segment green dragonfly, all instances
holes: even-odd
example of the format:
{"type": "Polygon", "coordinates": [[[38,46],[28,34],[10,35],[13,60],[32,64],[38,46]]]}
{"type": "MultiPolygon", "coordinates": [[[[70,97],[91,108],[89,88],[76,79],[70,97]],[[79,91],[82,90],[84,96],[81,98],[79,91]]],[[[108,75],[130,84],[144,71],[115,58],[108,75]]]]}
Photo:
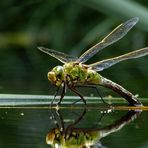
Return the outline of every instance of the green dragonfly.
{"type": "MultiPolygon", "coordinates": [[[[76,89],[76,87],[81,86],[95,87],[98,85],[112,89],[113,91],[117,93],[125,99],[126,99],[130,106],[131,105],[142,105],[140,101],[137,99],[137,95],[134,95],[120,85],[100,75],[98,72],[108,68],[120,62],[125,60],[137,58],[148,55],[148,47],[143,48],[123,55],[112,58],[107,59],[88,65],[82,63],[84,63],[98,52],[110,45],[119,40],[126,35],[131,28],[139,21],[139,17],[134,17],[118,26],[108,35],[105,38],[95,45],[82,54],[79,58],[71,56],[55,50],[42,47],[38,47],[38,49],[47,54],[57,59],[63,63],[63,66],[57,66],[52,69],[47,75],[49,81],[58,87],[57,93],[60,87],[62,87],[62,91],[58,104],[60,104],[62,100],[65,95],[67,89],[69,89],[79,96],[82,101],[86,104],[86,100],[83,97],[76,89]]],[[[54,100],[57,94],[56,92],[54,99],[52,100],[54,100]]]]}

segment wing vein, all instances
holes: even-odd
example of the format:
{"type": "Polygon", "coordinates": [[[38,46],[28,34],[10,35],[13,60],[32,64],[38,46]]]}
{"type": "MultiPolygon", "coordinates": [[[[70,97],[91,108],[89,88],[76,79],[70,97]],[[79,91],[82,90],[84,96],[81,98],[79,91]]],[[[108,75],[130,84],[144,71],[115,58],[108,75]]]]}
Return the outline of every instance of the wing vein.
{"type": "Polygon", "coordinates": [[[103,60],[92,64],[88,65],[90,67],[94,70],[99,71],[101,71],[110,67],[122,61],[130,59],[140,58],[140,57],[148,55],[148,47],[146,47],[132,52],[126,53],[128,54],[123,54],[123,55],[108,59],[103,60]]]}
{"type": "Polygon", "coordinates": [[[136,18],[133,18],[123,23],[118,26],[108,35],[100,42],[95,45],[89,49],[80,56],[77,61],[78,62],[84,63],[85,62],[93,56],[98,52],[108,46],[116,42],[125,36],[128,32],[128,31],[132,29],[134,25],[138,22],[139,18],[138,17],[134,17],[136,18]]]}

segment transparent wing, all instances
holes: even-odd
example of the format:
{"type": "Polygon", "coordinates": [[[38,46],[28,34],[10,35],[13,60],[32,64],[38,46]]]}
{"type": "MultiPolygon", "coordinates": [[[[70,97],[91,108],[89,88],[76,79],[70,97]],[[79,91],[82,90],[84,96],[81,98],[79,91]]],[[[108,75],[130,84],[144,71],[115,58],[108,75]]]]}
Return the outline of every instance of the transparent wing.
{"type": "Polygon", "coordinates": [[[57,59],[63,63],[72,62],[70,61],[75,61],[79,58],[73,57],[71,56],[61,52],[55,51],[57,50],[50,49],[43,47],[38,47],[39,50],[57,59]]]}
{"type": "Polygon", "coordinates": [[[138,17],[134,17],[136,18],[133,18],[121,24],[117,27],[107,36],[100,42],[89,49],[81,55],[77,61],[78,62],[84,63],[85,62],[93,56],[98,52],[104,48],[110,45],[119,40],[126,35],[131,28],[138,22],[139,18],[138,17]]]}
{"type": "Polygon", "coordinates": [[[110,67],[120,62],[125,60],[137,58],[148,55],[148,47],[147,47],[145,48],[144,48],[131,52],[128,53],[120,56],[104,60],[103,60],[99,62],[97,62],[93,64],[87,65],[90,67],[94,70],[99,71],[101,71],[110,67]]]}

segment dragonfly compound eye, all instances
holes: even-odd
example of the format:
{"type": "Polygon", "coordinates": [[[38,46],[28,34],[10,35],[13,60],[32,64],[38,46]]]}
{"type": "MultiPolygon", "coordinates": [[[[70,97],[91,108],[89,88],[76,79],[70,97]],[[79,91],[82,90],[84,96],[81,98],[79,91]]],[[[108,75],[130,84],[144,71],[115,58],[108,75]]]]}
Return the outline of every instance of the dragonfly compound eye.
{"type": "Polygon", "coordinates": [[[59,86],[61,85],[64,79],[63,67],[61,66],[58,66],[54,67],[52,71],[48,72],[48,80],[54,84],[54,85],[59,86]]]}
{"type": "Polygon", "coordinates": [[[51,71],[49,72],[48,72],[47,76],[49,81],[53,82],[57,81],[56,80],[55,72],[51,71]]]}

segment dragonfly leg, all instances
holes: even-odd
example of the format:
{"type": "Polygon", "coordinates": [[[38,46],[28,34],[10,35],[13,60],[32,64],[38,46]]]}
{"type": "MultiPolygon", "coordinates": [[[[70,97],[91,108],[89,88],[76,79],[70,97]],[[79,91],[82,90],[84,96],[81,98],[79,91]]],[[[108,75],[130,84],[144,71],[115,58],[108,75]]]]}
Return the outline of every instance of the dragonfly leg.
{"type": "Polygon", "coordinates": [[[52,118],[55,122],[56,128],[60,130],[60,132],[63,132],[65,129],[64,120],[62,115],[60,111],[61,110],[54,110],[53,112],[51,108],[50,112],[51,111],[52,118]]]}
{"type": "Polygon", "coordinates": [[[76,125],[82,120],[86,113],[86,108],[84,108],[84,110],[81,115],[78,116],[78,118],[76,118],[72,124],[68,125],[65,131],[65,135],[67,135],[68,131],[70,131],[73,127],[74,129],[75,124],[76,125]]]}
{"type": "Polygon", "coordinates": [[[75,101],[74,104],[80,101],[81,99],[83,101],[86,106],[86,101],[82,95],[73,87],[70,87],[70,90],[77,94],[80,98],[80,100],[75,101]]]}
{"type": "Polygon", "coordinates": [[[54,97],[51,102],[50,106],[52,106],[55,99],[59,91],[60,87],[61,86],[59,86],[56,91],[54,97]]]}
{"type": "Polygon", "coordinates": [[[63,98],[64,98],[66,91],[66,85],[64,81],[63,86],[63,87],[61,95],[58,103],[56,104],[60,105],[63,98]]]}
{"type": "Polygon", "coordinates": [[[94,88],[101,99],[103,103],[110,106],[106,101],[105,103],[105,101],[101,95],[97,87],[98,86],[90,85],[86,84],[88,85],[78,85],[75,87],[87,87],[94,88]]]}
{"type": "Polygon", "coordinates": [[[127,90],[118,84],[110,80],[103,77],[102,78],[102,82],[103,83],[99,84],[103,86],[111,89],[120,95],[124,98],[129,102],[129,105],[139,106],[140,105],[141,107],[142,103],[138,100],[137,101],[137,97],[127,90]]]}
{"type": "Polygon", "coordinates": [[[97,87],[96,86],[92,86],[93,89],[94,87],[97,92],[103,103],[110,106],[111,105],[106,102],[105,101],[101,95],[97,87]]]}

